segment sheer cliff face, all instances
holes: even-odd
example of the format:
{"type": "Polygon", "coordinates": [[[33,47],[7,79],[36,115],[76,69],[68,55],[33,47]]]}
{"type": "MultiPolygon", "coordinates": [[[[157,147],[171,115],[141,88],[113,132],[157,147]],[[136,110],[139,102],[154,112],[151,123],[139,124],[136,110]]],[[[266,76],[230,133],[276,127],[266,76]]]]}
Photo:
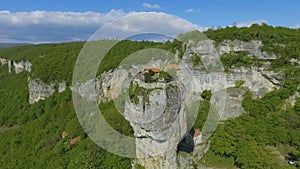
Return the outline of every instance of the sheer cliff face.
{"type": "Polygon", "coordinates": [[[253,40],[249,42],[247,42],[236,40],[230,41],[232,40],[225,40],[218,46],[218,50],[221,55],[226,53],[235,52],[245,51],[249,53],[250,55],[255,57],[259,59],[264,59],[269,60],[275,59],[278,57],[275,55],[270,55],[266,52],[264,52],[260,50],[263,45],[261,41],[253,40]]]}
{"type": "Polygon", "coordinates": [[[8,68],[8,72],[11,73],[13,69],[14,70],[16,74],[20,73],[24,71],[31,72],[32,68],[32,64],[28,61],[23,61],[17,62],[3,58],[0,58],[0,62],[2,66],[7,64],[8,68]]]}
{"type": "Polygon", "coordinates": [[[134,103],[130,101],[126,103],[124,115],[125,117],[130,123],[134,130],[134,135],[136,138],[136,148],[137,162],[147,168],[177,168],[177,152],[176,154],[177,145],[187,130],[184,106],[184,91],[182,85],[175,81],[164,83],[146,83],[138,80],[133,82],[139,89],[151,91],[146,93],[149,95],[138,96],[138,101],[134,103]]]}
{"type": "Polygon", "coordinates": [[[52,96],[55,91],[55,87],[54,84],[51,84],[49,85],[39,80],[30,80],[30,77],[28,80],[29,99],[29,103],[32,104],[39,101],[40,100],[44,100],[49,97],[52,96]]]}

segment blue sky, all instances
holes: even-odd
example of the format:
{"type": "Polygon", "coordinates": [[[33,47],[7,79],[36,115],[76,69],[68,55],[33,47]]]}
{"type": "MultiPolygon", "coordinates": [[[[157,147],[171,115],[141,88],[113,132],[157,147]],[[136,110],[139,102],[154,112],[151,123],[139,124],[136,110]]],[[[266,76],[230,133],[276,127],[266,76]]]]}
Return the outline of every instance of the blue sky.
{"type": "MultiPolygon", "coordinates": [[[[235,0],[228,1],[220,0],[157,0],[153,1],[137,0],[111,0],[107,1],[99,0],[63,0],[59,1],[47,0],[40,1],[32,0],[0,0],[0,32],[0,41],[60,41],[83,40],[92,34],[93,31],[97,30],[96,27],[102,26],[109,21],[133,12],[152,12],[163,13],[177,16],[201,27],[222,26],[222,27],[231,25],[235,23],[241,26],[246,26],[253,23],[260,23],[265,22],[275,26],[300,27],[300,1],[295,1],[288,0],[282,1],[272,0],[274,1],[253,0],[249,1],[235,0]],[[84,23],[86,27],[82,24],[73,31],[83,35],[79,37],[72,36],[70,31],[68,31],[68,38],[47,38],[44,34],[44,38],[38,38],[38,32],[42,33],[45,28],[43,25],[48,25],[47,32],[59,32],[60,37],[64,36],[63,32],[65,23],[49,22],[38,20],[40,18],[45,16],[44,20],[50,19],[57,20],[68,12],[73,12],[72,17],[80,16],[84,14],[83,20],[89,21],[89,17],[94,17],[97,13],[101,14],[98,19],[100,22],[102,17],[106,17],[105,22],[99,24],[95,24],[84,23]],[[14,33],[17,36],[24,35],[32,26],[38,31],[28,33],[27,39],[25,37],[19,38],[9,36],[14,33]],[[50,14],[46,12],[58,12],[62,13],[50,14]],[[94,12],[93,16],[85,12],[94,12]],[[17,27],[15,21],[19,19],[17,27]],[[36,11],[43,11],[38,13],[32,13],[36,11]],[[27,15],[27,20],[22,17],[27,15]],[[33,21],[29,18],[34,18],[33,21]],[[25,24],[26,21],[30,22],[25,24]]],[[[68,30],[73,29],[77,25],[68,24],[68,30]]]]}

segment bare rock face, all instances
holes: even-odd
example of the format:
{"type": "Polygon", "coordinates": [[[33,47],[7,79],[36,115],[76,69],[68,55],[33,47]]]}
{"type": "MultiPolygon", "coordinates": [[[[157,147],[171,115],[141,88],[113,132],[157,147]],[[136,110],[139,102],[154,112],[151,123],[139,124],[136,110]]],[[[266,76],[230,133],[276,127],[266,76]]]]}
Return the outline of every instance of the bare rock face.
{"type": "Polygon", "coordinates": [[[230,41],[232,40],[226,40],[222,42],[217,49],[221,55],[227,53],[234,52],[238,52],[245,51],[249,53],[251,55],[259,59],[265,59],[270,60],[275,59],[278,57],[274,55],[269,55],[269,54],[260,50],[260,49],[262,46],[263,45],[261,41],[256,41],[254,40],[250,42],[246,42],[238,40],[230,41]]]}
{"type": "Polygon", "coordinates": [[[113,72],[113,70],[106,72],[102,73],[100,78],[99,89],[100,89],[99,91],[98,102],[104,102],[114,99],[119,95],[116,94],[120,93],[120,91],[122,87],[122,83],[119,82],[121,82],[128,78],[128,73],[126,70],[122,69],[115,69],[113,72]]]}
{"type": "Polygon", "coordinates": [[[282,76],[278,73],[276,73],[272,71],[260,71],[262,75],[263,76],[267,79],[272,83],[275,85],[279,86],[283,84],[281,83],[283,79],[282,80],[282,76]]]}
{"type": "Polygon", "coordinates": [[[77,93],[82,97],[86,97],[88,101],[98,102],[106,102],[111,100],[117,97],[122,84],[123,83],[119,83],[125,80],[124,79],[128,78],[128,73],[126,70],[122,69],[118,69],[114,70],[111,70],[107,72],[102,73],[101,76],[94,78],[96,79],[91,79],[83,83],[77,84],[76,84],[70,88],[77,93]]]}
{"type": "Polygon", "coordinates": [[[59,83],[58,86],[58,92],[61,93],[66,90],[66,86],[67,87],[65,82],[61,82],[63,83],[59,83]]]}
{"type": "Polygon", "coordinates": [[[13,62],[13,63],[15,69],[15,73],[17,74],[24,71],[31,72],[32,66],[32,64],[30,62],[26,61],[25,62],[23,61],[19,62],[13,62]]]}
{"type": "Polygon", "coordinates": [[[247,91],[245,88],[241,87],[242,88],[228,88],[227,90],[226,101],[223,115],[222,116],[221,120],[227,120],[227,119],[239,117],[240,115],[244,113],[244,110],[242,106],[242,102],[244,93],[247,91]]]}
{"type": "Polygon", "coordinates": [[[71,87],[71,90],[77,93],[82,97],[86,98],[89,102],[90,101],[96,102],[100,94],[100,90],[101,80],[98,78],[94,79],[91,79],[83,83],[79,84],[77,84],[71,87]]]}
{"type": "Polygon", "coordinates": [[[164,83],[159,82],[155,83],[147,83],[137,80],[133,82],[136,86],[138,90],[144,90],[146,94],[142,96],[137,96],[136,102],[128,101],[125,106],[124,116],[130,123],[134,130],[134,135],[136,138],[136,154],[138,159],[135,161],[146,168],[171,168],[169,169],[177,168],[177,154],[176,152],[177,146],[182,137],[187,132],[186,115],[184,108],[184,93],[183,86],[175,81],[164,83]]]}
{"type": "Polygon", "coordinates": [[[8,61],[8,72],[11,73],[12,71],[13,61],[9,60],[8,61]]]}
{"type": "Polygon", "coordinates": [[[4,58],[0,58],[0,62],[2,66],[6,64],[7,64],[8,61],[4,58]]]}
{"type": "Polygon", "coordinates": [[[300,65],[300,61],[297,59],[293,58],[289,60],[291,61],[290,62],[295,65],[300,65]]]}
{"type": "MultiPolygon", "coordinates": [[[[269,92],[279,87],[281,78],[280,75],[273,72],[257,69],[259,68],[241,68],[230,70],[232,71],[224,76],[219,76],[223,74],[216,72],[215,74],[214,72],[208,73],[205,70],[195,69],[195,67],[191,61],[191,53],[201,59],[201,56],[207,55],[210,57],[216,57],[216,51],[214,51],[214,41],[210,40],[199,41],[196,45],[193,41],[190,41],[188,45],[186,50],[189,51],[184,54],[183,58],[185,61],[193,71],[193,85],[197,92],[201,93],[205,90],[212,90],[214,93],[214,89],[225,89],[235,87],[235,82],[238,80],[245,80],[245,85],[253,94],[254,92],[254,97],[259,97],[263,96],[267,92],[269,92]]],[[[227,40],[222,43],[219,48],[219,53],[227,53],[233,51],[249,51],[251,55],[256,55],[261,58],[262,54],[257,54],[260,50],[261,42],[255,41],[249,42],[237,41],[233,41],[227,40]],[[226,46],[228,49],[224,50],[226,46]]],[[[265,59],[270,57],[264,57],[265,59]]],[[[217,60],[211,59],[213,61],[217,60]]]]}
{"type": "MultiPolygon", "coordinates": [[[[298,92],[297,91],[294,95],[289,98],[289,100],[292,106],[295,106],[297,98],[299,98],[300,97],[300,93],[298,92]]],[[[299,86],[298,88],[300,88],[299,86]]]]}
{"type": "MultiPolygon", "coordinates": [[[[184,62],[189,66],[192,71],[193,76],[191,80],[188,81],[197,93],[201,93],[205,90],[210,90],[214,93],[223,90],[227,90],[225,107],[223,112],[221,120],[224,120],[237,117],[243,113],[244,111],[241,104],[242,96],[246,90],[250,90],[253,94],[255,98],[261,97],[266,93],[280,87],[282,79],[280,74],[269,71],[267,69],[254,67],[250,68],[236,68],[231,70],[231,72],[224,74],[216,72],[208,72],[196,66],[192,61],[192,57],[198,57],[201,61],[203,56],[208,56],[205,58],[209,58],[213,61],[217,61],[212,57],[217,57],[218,53],[221,54],[232,52],[246,51],[251,55],[260,59],[273,59],[277,56],[270,56],[266,53],[260,50],[262,43],[259,41],[244,42],[240,41],[232,41],[228,40],[221,43],[219,47],[215,50],[214,47],[215,43],[211,40],[206,40],[196,43],[190,40],[186,46],[186,51],[183,57],[184,62]],[[243,90],[239,89],[235,89],[236,82],[241,80],[245,82],[243,85],[243,90]]],[[[213,65],[207,61],[206,64],[213,65]]],[[[183,80],[184,84],[188,80],[183,80]]],[[[202,66],[203,68],[208,66],[202,66]]]]}
{"type": "Polygon", "coordinates": [[[58,87],[58,92],[61,93],[65,91],[67,86],[65,82],[63,82],[59,83],[55,82],[48,84],[38,79],[30,79],[30,76],[28,79],[29,103],[31,104],[35,103],[41,100],[44,100],[53,95],[56,90],[57,85],[58,87]]]}
{"type": "Polygon", "coordinates": [[[29,77],[28,81],[29,97],[29,103],[32,104],[39,101],[40,100],[44,100],[49,97],[52,96],[55,91],[55,86],[54,84],[50,84],[50,85],[43,82],[37,79],[33,80],[32,81],[29,77]]]}
{"type": "Polygon", "coordinates": [[[32,68],[32,64],[28,61],[23,61],[17,62],[10,60],[8,60],[4,58],[0,58],[0,63],[2,66],[7,64],[8,66],[8,72],[11,73],[14,67],[14,69],[16,74],[20,73],[24,71],[31,72],[32,68]]]}
{"type": "Polygon", "coordinates": [[[245,84],[243,86],[249,89],[253,94],[255,98],[260,97],[261,97],[266,93],[272,91],[276,88],[278,88],[278,86],[273,83],[268,79],[258,70],[253,69],[249,69],[241,68],[242,69],[237,69],[233,70],[233,72],[228,75],[227,79],[227,87],[234,87],[237,80],[244,80],[245,82],[245,84]]]}

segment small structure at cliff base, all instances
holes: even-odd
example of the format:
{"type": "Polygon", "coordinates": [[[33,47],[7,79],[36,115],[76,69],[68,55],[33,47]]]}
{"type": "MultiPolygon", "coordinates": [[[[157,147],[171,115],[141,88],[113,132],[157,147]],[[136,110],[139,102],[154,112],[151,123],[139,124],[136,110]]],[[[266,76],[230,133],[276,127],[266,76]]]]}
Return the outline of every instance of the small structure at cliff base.
{"type": "Polygon", "coordinates": [[[202,134],[200,130],[198,129],[195,130],[193,127],[191,129],[184,137],[179,143],[177,148],[177,152],[183,151],[182,152],[190,153],[194,151],[194,147],[197,145],[202,143],[202,134]]]}

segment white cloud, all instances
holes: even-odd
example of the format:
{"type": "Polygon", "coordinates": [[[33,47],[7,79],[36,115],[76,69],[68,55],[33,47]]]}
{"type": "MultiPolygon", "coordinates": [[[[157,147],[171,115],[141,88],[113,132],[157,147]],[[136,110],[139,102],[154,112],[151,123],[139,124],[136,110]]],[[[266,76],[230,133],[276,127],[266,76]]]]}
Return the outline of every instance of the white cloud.
{"type": "Polygon", "coordinates": [[[153,9],[159,9],[162,7],[157,4],[154,4],[144,3],[141,5],[146,8],[153,9]]]}
{"type": "Polygon", "coordinates": [[[268,23],[267,22],[266,20],[255,20],[253,21],[248,21],[237,23],[234,25],[237,27],[249,27],[254,24],[259,24],[260,25],[264,23],[268,23]]]}
{"type": "Polygon", "coordinates": [[[101,35],[99,34],[95,35],[95,39],[117,38],[122,39],[136,34],[147,33],[157,33],[167,35],[175,38],[178,34],[201,28],[183,19],[165,13],[159,12],[130,12],[126,16],[119,19],[107,25],[101,31],[101,35]]]}
{"type": "Polygon", "coordinates": [[[190,8],[184,11],[188,13],[198,12],[201,10],[198,9],[190,8]]]}
{"type": "Polygon", "coordinates": [[[126,13],[121,10],[112,10],[107,13],[85,12],[75,12],[43,11],[21,12],[0,11],[0,42],[32,42],[36,43],[45,42],[53,42],[81,40],[86,40],[95,32],[100,28],[103,27],[101,33],[103,38],[117,38],[122,39],[129,35],[133,35],[137,33],[146,32],[155,32],[162,33],[167,35],[176,36],[180,33],[182,33],[196,29],[198,27],[187,21],[165,13],[153,12],[140,12],[142,13],[134,12],[126,13]]]}
{"type": "Polygon", "coordinates": [[[297,25],[290,27],[294,29],[299,29],[300,28],[300,24],[295,24],[297,25]]]}
{"type": "Polygon", "coordinates": [[[87,25],[85,24],[91,25],[95,24],[96,25],[100,25],[104,23],[108,22],[114,19],[125,15],[124,11],[118,10],[111,10],[111,11],[105,14],[98,13],[94,12],[86,12],[82,13],[70,12],[54,12],[42,11],[24,12],[20,12],[12,13],[8,11],[1,11],[0,14],[0,24],[4,24],[14,26],[19,26],[36,25],[43,24],[60,25],[64,25],[68,26],[69,25],[73,26],[75,25],[79,26],[80,24],[87,25]]]}

